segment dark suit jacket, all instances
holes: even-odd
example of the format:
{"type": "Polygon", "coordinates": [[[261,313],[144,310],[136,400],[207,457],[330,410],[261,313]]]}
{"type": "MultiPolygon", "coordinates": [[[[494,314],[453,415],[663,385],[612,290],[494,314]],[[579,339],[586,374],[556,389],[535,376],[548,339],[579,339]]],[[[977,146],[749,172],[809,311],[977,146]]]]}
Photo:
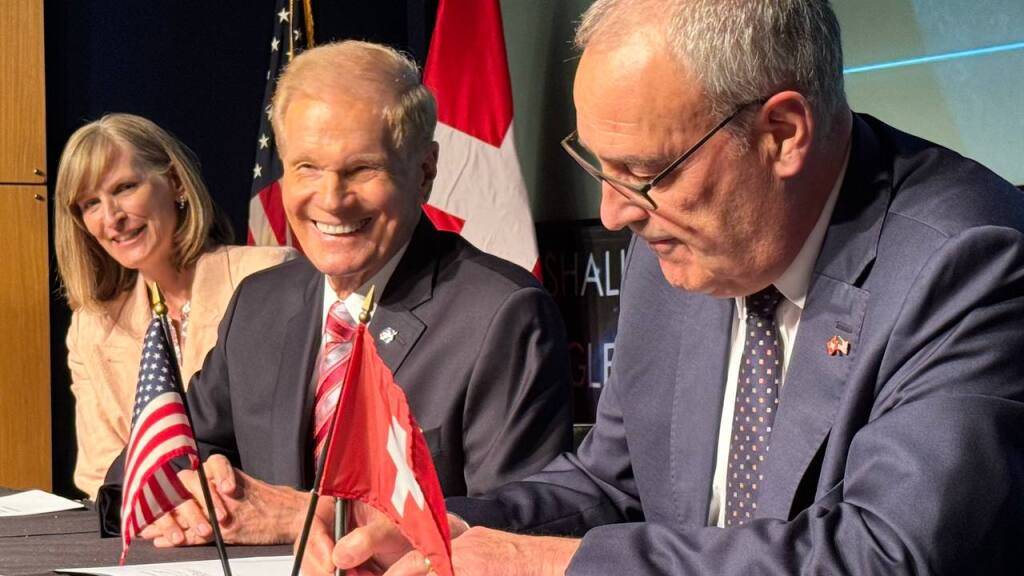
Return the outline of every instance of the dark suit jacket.
{"type": "MultiPolygon", "coordinates": [[[[425,434],[445,495],[477,494],[535,471],[572,444],[567,351],[563,324],[553,300],[529,273],[515,265],[477,250],[457,235],[439,232],[423,217],[385,289],[368,329],[376,337],[387,326],[398,332],[390,344],[377,339],[378,351],[407,395],[411,409],[425,434]]],[[[324,278],[306,259],[299,259],[252,276],[240,284],[221,323],[218,342],[189,388],[188,399],[202,453],[225,453],[241,470],[270,483],[306,488],[312,484],[311,416],[313,399],[311,377],[320,344],[324,278]]]]}
{"type": "Polygon", "coordinates": [[[872,118],[856,116],[850,164],[813,275],[771,437],[757,518],[741,528],[706,527],[729,348],[733,302],[682,292],[667,284],[651,251],[640,242],[632,247],[625,274],[613,375],[601,395],[597,424],[576,455],[563,455],[528,480],[508,485],[485,500],[450,498],[448,507],[473,523],[538,532],[586,534],[569,570],[575,574],[1020,574],[1024,568],[1021,546],[1024,506],[1024,195],[982,167],[949,151],[897,131],[872,118]],[[852,342],[848,356],[827,356],[826,341],[837,334],[852,342]]]}
{"type": "MultiPolygon", "coordinates": [[[[406,395],[425,436],[445,495],[478,494],[534,472],[571,444],[571,421],[565,332],[556,306],[542,286],[517,265],[481,252],[456,235],[438,232],[423,218],[385,289],[369,327],[375,337],[386,327],[398,332],[389,343],[378,338],[378,351],[406,395]]],[[[250,475],[273,484],[307,488],[312,485],[313,465],[311,456],[312,372],[321,337],[325,277],[302,258],[252,276],[241,284],[228,305],[216,345],[187,392],[202,453],[223,453],[250,475]]],[[[342,427],[339,434],[358,434],[342,427]]]]}
{"type": "MultiPolygon", "coordinates": [[[[571,448],[571,410],[566,336],[560,314],[548,293],[522,268],[478,250],[456,235],[438,231],[423,217],[380,299],[369,328],[375,337],[387,326],[398,332],[391,342],[376,341],[380,355],[406,393],[411,408],[425,436],[445,495],[479,494],[539,470],[560,452],[571,448]]],[[[314,468],[311,455],[312,373],[320,344],[324,278],[307,260],[300,258],[249,277],[239,285],[220,324],[217,343],[188,389],[188,401],[203,459],[211,453],[223,453],[245,472],[270,483],[305,489],[311,487],[314,468]]],[[[111,467],[97,500],[102,535],[118,535],[124,452],[111,467]]]]}

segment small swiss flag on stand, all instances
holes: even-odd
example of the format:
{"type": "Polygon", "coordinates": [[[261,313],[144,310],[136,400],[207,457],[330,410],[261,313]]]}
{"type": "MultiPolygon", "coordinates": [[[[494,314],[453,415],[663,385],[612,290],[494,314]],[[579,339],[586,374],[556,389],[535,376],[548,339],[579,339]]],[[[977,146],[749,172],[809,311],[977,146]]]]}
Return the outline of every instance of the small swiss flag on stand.
{"type": "Polygon", "coordinates": [[[379,357],[372,337],[367,337],[365,324],[360,324],[357,329],[343,391],[336,412],[332,435],[328,442],[320,495],[363,501],[386,515],[395,523],[411,544],[429,559],[433,571],[441,576],[452,575],[450,536],[442,491],[422,432],[413,418],[403,391],[394,381],[391,373],[379,357]]]}

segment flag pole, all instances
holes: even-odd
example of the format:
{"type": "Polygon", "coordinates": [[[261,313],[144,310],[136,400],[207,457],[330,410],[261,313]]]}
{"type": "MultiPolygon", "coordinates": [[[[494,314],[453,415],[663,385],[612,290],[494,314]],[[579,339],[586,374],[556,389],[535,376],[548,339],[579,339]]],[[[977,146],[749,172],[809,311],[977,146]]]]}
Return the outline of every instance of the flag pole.
{"type": "MultiPolygon", "coordinates": [[[[187,400],[177,355],[173,345],[171,329],[167,315],[168,309],[157,283],[149,284],[151,307],[159,320],[167,343],[170,344],[168,352],[175,375],[175,386],[183,405],[189,428],[194,431],[193,421],[187,400]]],[[[232,576],[231,570],[223,538],[217,521],[206,474],[201,460],[197,466],[201,489],[214,535],[215,542],[224,575],[232,576]]]]}
{"type": "MultiPolygon", "coordinates": [[[[336,543],[347,533],[349,503],[347,499],[335,498],[335,514],[334,537],[336,543]]],[[[341,576],[341,569],[336,567],[334,572],[335,576],[341,576]]]]}
{"type": "MultiPolygon", "coordinates": [[[[324,469],[329,446],[333,438],[336,421],[336,413],[340,403],[340,395],[339,401],[335,408],[335,415],[332,419],[327,439],[317,459],[313,486],[310,491],[310,501],[308,506],[294,560],[291,576],[299,576],[302,560],[307,544],[312,522],[320,495],[324,469]]],[[[336,542],[347,533],[349,514],[349,501],[338,498],[335,503],[335,516],[334,537],[336,542]]],[[[368,324],[373,307],[375,287],[372,284],[366,296],[358,319],[361,324],[368,324]]],[[[335,576],[340,575],[340,569],[335,569],[335,576]]]]}

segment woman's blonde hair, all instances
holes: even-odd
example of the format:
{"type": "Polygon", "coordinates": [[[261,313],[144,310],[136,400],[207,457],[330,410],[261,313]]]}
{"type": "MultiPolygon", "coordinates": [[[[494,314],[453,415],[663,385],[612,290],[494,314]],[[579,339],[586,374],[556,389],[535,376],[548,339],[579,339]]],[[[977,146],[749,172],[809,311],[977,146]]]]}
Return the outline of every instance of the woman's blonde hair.
{"type": "Polygon", "coordinates": [[[122,151],[133,151],[135,164],[140,169],[166,177],[186,201],[174,233],[174,265],[180,269],[193,265],[201,254],[212,247],[230,241],[232,236],[230,225],[214,204],[200,175],[197,161],[193,153],[169,133],[148,119],[130,114],[109,114],[80,128],[69,138],[61,156],[55,190],[55,248],[64,294],[72,308],[85,307],[94,309],[134,286],[137,271],[124,268],[105,251],[86,229],[77,201],[83,191],[95,189],[122,151]]]}

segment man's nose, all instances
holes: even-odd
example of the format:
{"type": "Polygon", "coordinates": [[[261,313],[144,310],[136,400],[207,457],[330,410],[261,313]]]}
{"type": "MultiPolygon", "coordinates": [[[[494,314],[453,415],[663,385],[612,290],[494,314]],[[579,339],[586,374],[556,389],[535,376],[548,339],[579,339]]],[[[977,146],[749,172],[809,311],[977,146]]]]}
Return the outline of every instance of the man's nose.
{"type": "Polygon", "coordinates": [[[351,195],[351,188],[348,182],[338,174],[334,172],[327,171],[321,180],[318,194],[318,200],[321,207],[328,210],[339,209],[346,203],[346,199],[351,195]]]}
{"type": "Polygon", "coordinates": [[[610,230],[619,230],[632,224],[645,220],[649,217],[648,211],[627,198],[606,182],[601,182],[601,195],[600,216],[603,226],[610,230]]]}

